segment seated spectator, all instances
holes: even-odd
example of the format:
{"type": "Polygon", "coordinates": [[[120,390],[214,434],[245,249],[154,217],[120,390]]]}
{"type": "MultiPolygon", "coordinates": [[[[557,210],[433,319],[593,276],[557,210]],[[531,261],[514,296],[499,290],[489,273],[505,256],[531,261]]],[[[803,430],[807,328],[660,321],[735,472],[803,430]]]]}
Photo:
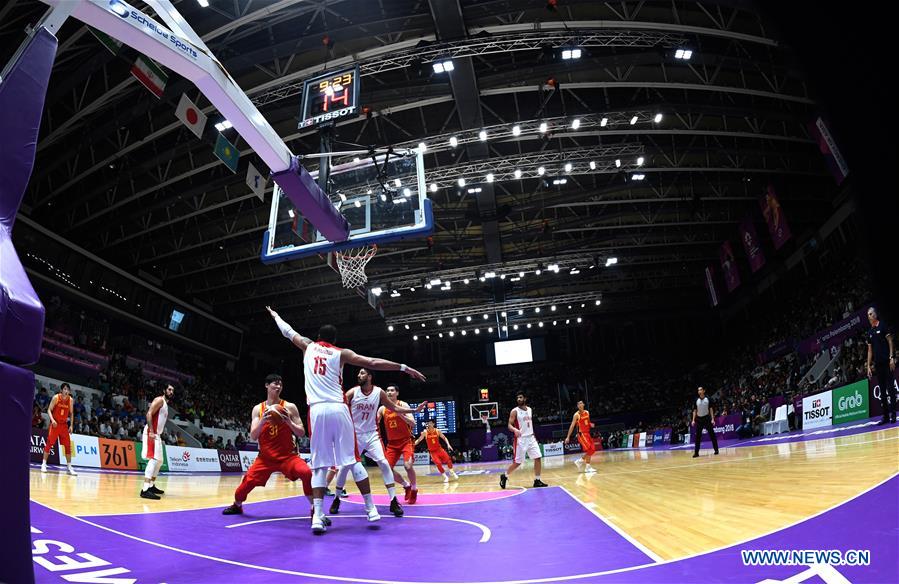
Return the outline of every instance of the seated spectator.
{"type": "Polygon", "coordinates": [[[49,404],[51,398],[48,394],[46,389],[42,385],[36,399],[41,410],[45,410],[49,404]]]}
{"type": "Polygon", "coordinates": [[[43,427],[43,420],[42,413],[41,409],[36,402],[33,406],[32,424],[32,428],[38,428],[38,429],[43,427]]]}

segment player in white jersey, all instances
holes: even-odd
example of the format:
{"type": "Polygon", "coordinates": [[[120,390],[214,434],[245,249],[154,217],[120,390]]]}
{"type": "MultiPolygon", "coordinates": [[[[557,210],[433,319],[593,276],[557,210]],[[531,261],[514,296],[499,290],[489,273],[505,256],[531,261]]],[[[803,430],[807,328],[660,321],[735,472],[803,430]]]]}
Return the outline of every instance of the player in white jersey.
{"type": "Polygon", "coordinates": [[[534,487],[546,487],[547,485],[541,481],[542,456],[533,429],[533,413],[531,408],[527,406],[527,398],[525,394],[519,392],[516,397],[518,406],[511,411],[508,424],[508,428],[515,436],[513,463],[509,465],[505,473],[500,475],[500,485],[504,490],[509,475],[525,461],[526,455],[534,461],[534,487]]]}
{"type": "MultiPolygon", "coordinates": [[[[332,325],[324,325],[319,329],[317,342],[299,334],[270,308],[266,307],[282,334],[303,352],[305,387],[310,420],[309,429],[310,437],[314,518],[312,522],[312,531],[319,534],[325,531],[322,503],[327,487],[327,472],[329,467],[350,467],[354,480],[363,496],[369,521],[378,521],[380,517],[372,499],[367,472],[356,456],[353,422],[342,391],[342,366],[347,363],[371,370],[401,371],[422,382],[426,378],[415,369],[387,360],[359,355],[351,350],[336,347],[337,329],[332,325]]],[[[416,411],[391,403],[387,407],[401,414],[407,414],[422,410],[426,404],[422,403],[416,411]]]]}
{"type": "MultiPolygon", "coordinates": [[[[357,450],[360,455],[365,454],[379,465],[390,501],[390,511],[397,517],[402,517],[404,512],[396,497],[393,471],[385,456],[381,439],[377,429],[377,414],[379,407],[391,401],[380,387],[373,385],[371,373],[362,367],[357,375],[358,386],[351,388],[344,396],[350,408],[355,430],[357,450]]],[[[336,493],[342,493],[350,467],[343,467],[337,475],[336,493]]],[[[329,510],[331,514],[339,513],[340,497],[336,495],[329,510]]]]}
{"type": "Polygon", "coordinates": [[[155,482],[164,459],[164,451],[161,436],[168,418],[168,403],[173,397],[175,388],[171,385],[167,385],[162,396],[157,396],[151,403],[147,416],[147,424],[143,427],[142,438],[142,457],[148,461],[145,470],[145,480],[140,494],[141,498],[158,500],[164,492],[155,486],[155,482]]]}

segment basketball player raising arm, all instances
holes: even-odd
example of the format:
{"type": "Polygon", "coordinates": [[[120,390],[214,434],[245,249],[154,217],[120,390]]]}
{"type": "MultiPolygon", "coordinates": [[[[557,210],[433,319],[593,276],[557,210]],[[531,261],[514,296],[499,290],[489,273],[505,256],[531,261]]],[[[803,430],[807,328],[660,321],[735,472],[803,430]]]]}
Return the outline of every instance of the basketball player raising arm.
{"type": "MultiPolygon", "coordinates": [[[[356,455],[356,444],[353,421],[342,389],[342,368],[348,363],[370,370],[401,371],[424,382],[425,376],[413,368],[388,360],[357,355],[354,351],[336,346],[337,328],[327,323],[319,329],[318,339],[314,341],[298,333],[273,310],[267,306],[268,311],[282,335],[304,353],[303,362],[306,398],[309,409],[310,446],[312,457],[313,516],[312,533],[324,533],[326,529],[322,504],[327,485],[327,472],[330,467],[351,467],[354,480],[363,497],[368,521],[373,522],[381,519],[372,499],[368,474],[356,455]]],[[[404,415],[414,411],[407,408],[393,408],[404,415]]]]}
{"type": "MultiPolygon", "coordinates": [[[[360,355],[350,349],[343,348],[341,352],[341,364],[350,364],[370,370],[381,371],[400,371],[419,381],[426,381],[426,377],[418,371],[404,364],[397,363],[389,360],[360,355]]],[[[282,334],[292,342],[296,347],[305,352],[306,348],[314,341],[298,333],[275,312],[270,306],[266,307],[282,334]]]]}

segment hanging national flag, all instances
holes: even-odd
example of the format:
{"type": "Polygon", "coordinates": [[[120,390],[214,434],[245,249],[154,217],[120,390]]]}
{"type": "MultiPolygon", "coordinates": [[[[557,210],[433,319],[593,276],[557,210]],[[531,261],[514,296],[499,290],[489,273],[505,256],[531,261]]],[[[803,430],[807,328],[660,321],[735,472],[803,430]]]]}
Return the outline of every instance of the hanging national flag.
{"type": "Polygon", "coordinates": [[[719,248],[719,256],[724,276],[726,287],[729,292],[733,292],[739,286],[741,282],[737,265],[730,241],[724,241],[719,248]]]}
{"type": "Polygon", "coordinates": [[[131,73],[148,89],[158,98],[162,97],[165,86],[169,76],[151,59],[142,55],[139,55],[132,66],[131,73]]]}
{"type": "Polygon", "coordinates": [[[238,163],[239,153],[235,146],[231,143],[221,134],[219,134],[215,145],[214,152],[217,157],[224,162],[229,169],[236,174],[238,163]]]}
{"type": "Polygon", "coordinates": [[[267,184],[267,180],[255,167],[252,163],[248,163],[248,171],[246,179],[247,184],[260,200],[264,202],[264,192],[267,184]]]}
{"type": "Polygon", "coordinates": [[[117,55],[123,43],[112,37],[92,27],[88,26],[89,31],[103,44],[105,48],[109,50],[113,55],[117,55]]]}
{"type": "Polygon", "coordinates": [[[772,185],[768,185],[766,192],[759,200],[760,206],[764,217],[768,225],[769,231],[773,240],[775,249],[780,249],[791,236],[791,232],[774,188],[772,185]]]}
{"type": "Polygon", "coordinates": [[[177,108],[175,114],[198,138],[202,138],[203,133],[207,119],[207,116],[201,112],[199,108],[183,93],[177,108]]]}

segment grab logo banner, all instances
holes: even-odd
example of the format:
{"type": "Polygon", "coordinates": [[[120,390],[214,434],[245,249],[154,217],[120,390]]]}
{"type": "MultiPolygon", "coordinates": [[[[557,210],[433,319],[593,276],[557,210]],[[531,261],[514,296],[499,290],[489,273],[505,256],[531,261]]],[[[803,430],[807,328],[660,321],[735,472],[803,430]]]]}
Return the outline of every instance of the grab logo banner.
{"type": "Polygon", "coordinates": [[[869,415],[869,408],[867,380],[863,380],[834,390],[832,399],[834,408],[833,419],[833,424],[835,425],[867,418],[869,415]]]}
{"type": "Polygon", "coordinates": [[[809,429],[832,426],[833,421],[833,411],[832,404],[833,392],[829,391],[803,398],[802,417],[803,415],[803,429],[809,429]]]}

